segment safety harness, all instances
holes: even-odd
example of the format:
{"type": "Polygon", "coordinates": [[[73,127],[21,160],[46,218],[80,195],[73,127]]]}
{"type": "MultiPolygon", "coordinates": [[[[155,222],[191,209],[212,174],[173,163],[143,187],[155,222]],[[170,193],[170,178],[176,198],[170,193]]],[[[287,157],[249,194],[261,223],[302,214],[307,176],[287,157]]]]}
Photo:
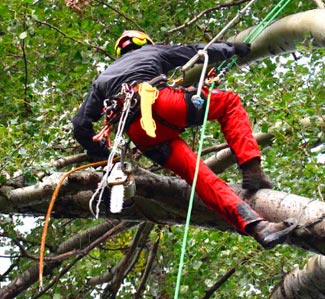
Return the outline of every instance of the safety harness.
{"type": "Polygon", "coordinates": [[[105,191],[105,200],[108,196],[106,191],[110,191],[110,213],[118,213],[122,211],[124,200],[133,197],[135,193],[135,187],[132,164],[125,161],[125,156],[127,152],[129,143],[124,140],[123,134],[131,123],[136,118],[141,114],[140,122],[141,126],[148,136],[155,138],[156,136],[155,132],[156,128],[156,120],[163,122],[166,126],[173,126],[159,117],[152,109],[152,106],[156,100],[159,94],[159,89],[163,88],[167,86],[167,76],[161,75],[148,82],[137,82],[135,81],[130,84],[124,83],[119,93],[104,101],[104,105],[102,113],[104,117],[104,127],[98,134],[93,137],[93,141],[98,142],[104,139],[110,150],[110,155],[106,166],[104,169],[104,175],[89,203],[90,210],[97,219],[99,216],[99,208],[105,191]],[[119,150],[120,157],[120,161],[113,163],[113,159],[119,150]],[[110,134],[116,130],[113,146],[112,144],[110,134]],[[93,205],[98,194],[99,195],[94,212],[93,205]],[[113,130],[113,126],[117,126],[117,128],[113,130]]]}
{"type": "MultiPolygon", "coordinates": [[[[95,217],[99,218],[99,207],[105,190],[110,190],[110,213],[118,213],[122,211],[124,200],[134,196],[135,190],[135,186],[132,174],[132,168],[129,163],[125,162],[126,146],[128,145],[122,137],[122,135],[128,128],[131,123],[141,114],[140,121],[141,126],[148,136],[156,138],[156,121],[168,127],[180,132],[184,131],[184,127],[178,127],[168,122],[152,109],[152,107],[159,95],[159,90],[168,86],[168,80],[166,75],[162,74],[147,82],[133,82],[129,84],[124,83],[119,93],[104,101],[104,105],[102,113],[104,117],[104,127],[98,134],[93,137],[93,141],[99,142],[104,140],[107,146],[110,150],[110,156],[114,157],[116,151],[119,146],[121,160],[112,164],[109,157],[103,178],[96,191],[93,195],[89,203],[89,208],[95,217]],[[120,132],[120,136],[115,135],[114,143],[120,143],[116,146],[112,145],[110,134],[115,130],[111,129],[117,124],[120,132]],[[97,202],[95,212],[93,209],[93,203],[99,192],[99,198],[97,202]],[[123,115],[123,127],[121,127],[121,119],[123,115]]],[[[198,94],[198,89],[193,87],[187,88],[177,87],[184,89],[188,110],[187,123],[187,127],[196,126],[202,124],[207,100],[203,94],[198,94]]],[[[145,149],[145,155],[154,161],[162,165],[168,156],[169,151],[167,145],[163,143],[156,146],[145,149]]],[[[104,198],[108,197],[106,192],[104,198]]]]}
{"type": "MultiPolygon", "coordinates": [[[[180,127],[169,122],[160,116],[157,112],[152,109],[152,106],[157,98],[161,89],[169,86],[167,76],[162,74],[147,82],[141,82],[143,83],[134,82],[128,85],[128,89],[133,89],[133,95],[131,100],[131,104],[125,127],[125,132],[136,117],[137,118],[141,113],[140,125],[146,132],[148,136],[155,138],[156,121],[157,121],[165,126],[178,131],[183,131],[185,127],[180,127]]],[[[102,113],[104,117],[104,126],[100,132],[93,137],[93,142],[98,142],[105,140],[107,147],[110,148],[112,144],[110,135],[113,131],[112,127],[119,121],[123,104],[125,100],[125,95],[121,89],[121,92],[104,101],[104,105],[102,113]]],[[[204,94],[200,92],[200,96],[197,96],[197,88],[192,86],[186,88],[180,87],[176,87],[184,90],[185,94],[185,99],[188,108],[187,127],[196,126],[202,123],[203,119],[203,113],[206,103],[206,98],[204,94]]],[[[204,85],[209,86],[213,80],[216,80],[216,76],[214,72],[209,74],[209,75],[204,85]]]]}

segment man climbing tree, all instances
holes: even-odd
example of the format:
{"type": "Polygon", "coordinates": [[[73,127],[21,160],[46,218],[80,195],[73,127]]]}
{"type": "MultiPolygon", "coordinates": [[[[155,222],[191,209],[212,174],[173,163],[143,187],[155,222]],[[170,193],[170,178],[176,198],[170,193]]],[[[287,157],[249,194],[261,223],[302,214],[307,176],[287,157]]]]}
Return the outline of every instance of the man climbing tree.
{"type": "MultiPolygon", "coordinates": [[[[115,53],[119,58],[106,69],[94,82],[86,100],[73,121],[75,137],[90,155],[107,157],[109,153],[106,142],[95,143],[93,139],[95,135],[92,123],[99,120],[104,112],[107,122],[118,120],[126,90],[134,92],[134,107],[128,118],[125,131],[138,148],[145,156],[182,177],[188,184],[192,185],[197,157],[191,149],[179,135],[186,127],[202,125],[206,103],[205,99],[209,96],[208,86],[203,88],[201,98],[193,101],[194,89],[172,88],[168,86],[164,77],[170,71],[183,65],[197,53],[204,45],[175,46],[157,45],[143,32],[132,30],[126,30],[115,44],[115,53]],[[147,95],[142,90],[143,82],[151,83],[145,87],[158,96],[148,104],[146,99],[147,95]]],[[[285,241],[288,235],[293,231],[297,224],[296,219],[289,219],[280,223],[267,222],[246,203],[223,181],[219,178],[201,161],[196,188],[196,192],[208,207],[222,217],[242,233],[252,235],[264,248],[269,249],[285,241]]],[[[260,167],[261,155],[257,144],[253,136],[247,114],[241,104],[239,96],[231,92],[225,92],[214,89],[211,94],[208,120],[218,120],[229,146],[235,154],[243,175],[243,188],[253,190],[272,187],[272,183],[260,167]]],[[[237,55],[243,57],[249,53],[251,45],[244,43],[214,43],[207,50],[211,62],[216,63],[237,55]]]]}

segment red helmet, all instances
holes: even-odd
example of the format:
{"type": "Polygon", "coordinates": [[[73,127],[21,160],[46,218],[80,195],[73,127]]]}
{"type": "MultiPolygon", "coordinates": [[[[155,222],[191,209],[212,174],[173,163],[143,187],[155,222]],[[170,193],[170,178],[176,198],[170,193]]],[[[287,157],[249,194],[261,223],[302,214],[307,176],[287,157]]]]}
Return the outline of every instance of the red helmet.
{"type": "Polygon", "coordinates": [[[131,50],[139,48],[147,44],[151,44],[153,45],[154,43],[148,35],[143,32],[135,30],[125,30],[117,41],[114,48],[115,54],[118,57],[123,54],[131,50]]]}

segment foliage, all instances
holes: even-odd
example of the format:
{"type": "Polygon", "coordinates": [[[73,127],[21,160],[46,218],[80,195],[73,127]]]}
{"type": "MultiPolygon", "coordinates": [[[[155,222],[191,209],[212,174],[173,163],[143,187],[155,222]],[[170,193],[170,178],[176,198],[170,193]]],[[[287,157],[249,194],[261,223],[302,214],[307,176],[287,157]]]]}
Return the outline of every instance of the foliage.
{"type": "MultiPolygon", "coordinates": [[[[209,41],[236,13],[240,6],[236,5],[212,10],[191,25],[172,31],[194,18],[201,12],[224,3],[218,1],[215,5],[208,1],[108,1],[96,0],[80,12],[73,11],[65,6],[64,1],[13,0],[0,2],[0,92],[0,140],[0,185],[22,174],[27,185],[37,181],[36,173],[41,170],[51,174],[52,169],[47,166],[49,161],[82,151],[73,139],[71,131],[71,120],[100,69],[112,61],[114,41],[124,28],[136,28],[145,30],[154,40],[163,43],[188,43],[209,41]]],[[[324,129],[317,126],[317,117],[324,117],[324,51],[308,48],[301,48],[296,61],[290,56],[259,62],[246,69],[235,69],[228,74],[222,88],[230,88],[241,94],[256,131],[267,131],[276,127],[273,146],[263,150],[265,170],[276,180],[276,189],[315,198],[324,198],[325,170],[317,160],[319,152],[312,152],[311,149],[324,142],[324,129]],[[312,125],[301,124],[302,118],[308,118],[312,125]]],[[[236,266],[236,274],[219,289],[214,298],[263,298],[280,279],[282,271],[290,271],[306,259],[306,253],[286,247],[263,254],[249,238],[220,232],[191,228],[181,293],[183,298],[202,298],[205,291],[230,268],[236,266]],[[240,266],[240,259],[251,256],[246,264],[240,266]]],[[[90,287],[86,279],[99,275],[119,261],[135,232],[131,230],[112,239],[80,261],[41,298],[94,298],[102,291],[103,286],[90,287]]],[[[146,289],[147,298],[172,298],[177,271],[183,228],[179,227],[163,228],[157,259],[146,289]]],[[[5,277],[0,276],[3,286],[32,264],[29,259],[20,257],[21,251],[17,246],[17,239],[32,255],[37,255],[43,220],[38,220],[31,231],[22,232],[23,218],[1,216],[1,246],[5,247],[13,268],[5,277]]],[[[53,220],[48,237],[49,252],[68,237],[97,224],[94,220],[53,220]]],[[[257,23],[271,9],[271,1],[260,1],[225,37],[257,23]]],[[[130,273],[119,294],[119,298],[129,298],[139,282],[146,258],[147,250],[137,263],[134,271],[130,273]]],[[[205,146],[225,142],[218,126],[209,123],[205,146]]],[[[313,8],[312,1],[297,1],[283,12],[289,14],[313,8]]],[[[232,169],[221,176],[228,181],[238,181],[238,170],[232,169]]],[[[17,298],[35,298],[37,285],[17,298]]],[[[157,232],[151,232],[151,243],[157,238],[157,232]]],[[[53,272],[53,277],[67,264],[70,260],[53,272]]],[[[194,138],[189,130],[184,136],[189,139],[194,138]]]]}

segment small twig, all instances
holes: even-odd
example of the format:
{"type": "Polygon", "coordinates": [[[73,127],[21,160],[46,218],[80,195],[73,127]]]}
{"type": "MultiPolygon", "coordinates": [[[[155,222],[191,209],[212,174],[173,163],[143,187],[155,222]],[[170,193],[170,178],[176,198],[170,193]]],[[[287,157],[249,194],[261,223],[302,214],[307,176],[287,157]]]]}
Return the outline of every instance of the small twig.
{"type": "Polygon", "coordinates": [[[160,237],[161,227],[158,232],[158,236],[155,243],[154,243],[150,252],[148,256],[147,261],[146,267],[144,272],[140,283],[134,296],[134,299],[138,299],[142,298],[142,294],[145,288],[146,284],[147,281],[153,265],[153,263],[155,259],[159,245],[160,239],[160,237]]]}
{"type": "Polygon", "coordinates": [[[47,22],[38,20],[36,20],[34,21],[41,25],[44,25],[56,31],[60,34],[64,36],[66,38],[72,40],[72,41],[82,45],[86,45],[86,46],[94,49],[104,54],[110,58],[110,59],[114,60],[115,59],[111,56],[109,54],[106,50],[98,46],[87,43],[80,40],[78,40],[68,35],[57,27],[47,22]]]}
{"type": "MultiPolygon", "coordinates": [[[[31,112],[31,108],[30,108],[27,96],[28,96],[28,64],[26,51],[25,44],[25,38],[23,38],[21,42],[22,56],[24,64],[24,105],[27,113],[31,112]]],[[[23,26],[24,32],[27,32],[26,24],[24,21],[23,26]]]]}
{"type": "MultiPolygon", "coordinates": [[[[54,257],[46,257],[43,259],[47,262],[53,263],[56,262],[61,261],[70,257],[78,255],[83,256],[87,255],[87,254],[101,243],[103,242],[112,235],[113,235],[121,229],[125,227],[128,223],[127,221],[123,221],[118,224],[109,230],[104,234],[89,245],[86,247],[80,250],[75,250],[75,249],[64,253],[54,257]]],[[[39,257],[35,259],[39,260],[39,257]]]]}
{"type": "Polygon", "coordinates": [[[12,263],[9,267],[4,273],[0,275],[0,281],[4,281],[3,280],[17,265],[16,263],[12,263]]]}
{"type": "Polygon", "coordinates": [[[211,297],[215,291],[223,285],[235,272],[237,268],[243,265],[248,262],[251,258],[256,257],[256,252],[253,252],[246,257],[240,260],[239,263],[235,266],[229,269],[213,286],[206,291],[204,297],[201,299],[207,299],[211,298],[211,297]]]}
{"type": "Polygon", "coordinates": [[[217,5],[211,8],[206,9],[201,12],[191,20],[186,22],[183,24],[179,26],[168,31],[166,31],[166,35],[173,33],[173,32],[181,30],[191,25],[208,13],[217,10],[219,10],[226,7],[231,7],[240,5],[249,1],[250,0],[243,0],[241,1],[227,4],[223,4],[217,5]]]}
{"type": "Polygon", "coordinates": [[[124,14],[117,9],[112,6],[108,4],[108,1],[97,0],[97,2],[108,7],[108,8],[112,10],[125,19],[132,24],[138,29],[142,31],[144,31],[144,29],[138,24],[133,20],[129,18],[126,14],[124,14]]]}
{"type": "Polygon", "coordinates": [[[73,255],[77,255],[77,257],[70,263],[64,268],[63,268],[57,276],[44,288],[35,296],[31,299],[37,299],[53,286],[53,285],[57,283],[61,277],[71,269],[74,264],[85,256],[93,249],[99,244],[103,242],[106,239],[117,231],[128,225],[128,221],[122,221],[103,235],[90,244],[90,245],[79,251],[73,250],[69,252],[60,255],[52,259],[58,261],[62,260],[62,258],[66,258],[69,256],[73,255]]]}
{"type": "Polygon", "coordinates": [[[209,147],[202,150],[202,155],[204,155],[208,154],[212,152],[216,152],[227,148],[229,147],[227,143],[222,143],[224,144],[220,144],[209,147]]]}
{"type": "MultiPolygon", "coordinates": [[[[54,263],[65,260],[66,259],[72,256],[76,256],[79,255],[83,256],[87,255],[90,251],[96,247],[106,239],[117,232],[119,229],[124,227],[127,222],[123,221],[108,231],[103,235],[99,238],[92,242],[91,244],[84,248],[80,250],[73,249],[73,250],[66,252],[56,256],[50,257],[44,257],[44,261],[48,263],[54,263]]],[[[19,247],[19,248],[22,254],[18,257],[26,257],[30,259],[35,261],[39,261],[39,257],[29,254],[26,249],[22,246],[18,240],[14,239],[11,240],[19,247]]],[[[10,256],[11,259],[14,256],[10,256]]]]}
{"type": "Polygon", "coordinates": [[[36,299],[43,295],[44,294],[54,285],[58,282],[60,278],[72,268],[78,261],[84,257],[83,255],[78,255],[73,261],[63,268],[55,278],[44,288],[37,294],[33,297],[32,298],[32,299],[36,299]]]}

